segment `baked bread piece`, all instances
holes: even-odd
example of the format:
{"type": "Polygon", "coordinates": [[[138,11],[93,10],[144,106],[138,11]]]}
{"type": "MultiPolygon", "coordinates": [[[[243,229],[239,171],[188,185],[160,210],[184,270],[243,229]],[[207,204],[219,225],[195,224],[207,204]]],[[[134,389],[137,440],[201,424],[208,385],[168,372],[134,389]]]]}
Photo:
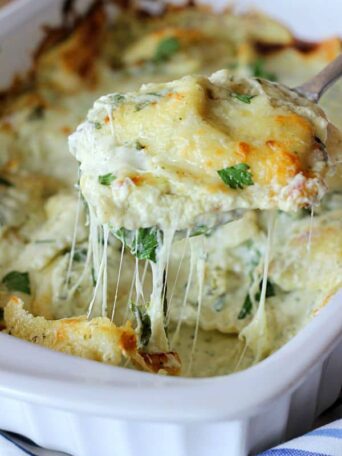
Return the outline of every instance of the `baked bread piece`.
{"type": "Polygon", "coordinates": [[[149,372],[155,372],[164,371],[170,375],[178,374],[180,370],[180,362],[178,356],[174,352],[149,354],[138,350],[138,342],[136,334],[129,321],[123,326],[119,327],[115,325],[107,317],[100,317],[89,320],[85,317],[79,317],[56,320],[47,320],[43,317],[35,317],[24,309],[22,300],[14,296],[9,301],[4,310],[4,319],[7,332],[17,337],[46,347],[55,350],[93,360],[119,366],[124,358],[128,359],[137,367],[149,372]]]}

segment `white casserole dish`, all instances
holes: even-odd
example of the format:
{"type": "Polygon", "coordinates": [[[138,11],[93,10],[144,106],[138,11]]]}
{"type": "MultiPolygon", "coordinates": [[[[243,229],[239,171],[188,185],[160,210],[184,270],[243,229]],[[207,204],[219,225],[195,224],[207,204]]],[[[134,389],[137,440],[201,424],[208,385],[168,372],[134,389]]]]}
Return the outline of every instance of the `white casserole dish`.
{"type": "MultiPolygon", "coordinates": [[[[209,455],[242,456],[255,453],[307,430],[319,414],[337,399],[342,383],[342,323],[341,308],[342,294],[340,291],[318,316],[284,347],[263,362],[245,371],[228,376],[208,379],[189,379],[158,376],[108,366],[54,352],[0,333],[0,428],[24,434],[40,445],[67,452],[75,456],[134,456],[200,456],[209,455]]],[[[0,43],[2,50],[0,57],[0,86],[4,87],[15,73],[29,65],[29,55],[40,37],[39,24],[58,22],[61,0],[18,0],[0,11],[0,43]]],[[[262,0],[254,3],[295,26],[299,18],[305,18],[297,12],[306,5],[309,16],[297,31],[299,35],[313,39],[341,32],[339,19],[342,13],[342,3],[330,0],[328,13],[324,1],[300,1],[278,0],[276,12],[274,1],[262,0]],[[321,29],[315,28],[314,19],[318,17],[321,29]],[[311,22],[313,31],[320,33],[309,35],[311,22]]],[[[83,6],[90,2],[85,0],[78,3],[83,6]]]]}

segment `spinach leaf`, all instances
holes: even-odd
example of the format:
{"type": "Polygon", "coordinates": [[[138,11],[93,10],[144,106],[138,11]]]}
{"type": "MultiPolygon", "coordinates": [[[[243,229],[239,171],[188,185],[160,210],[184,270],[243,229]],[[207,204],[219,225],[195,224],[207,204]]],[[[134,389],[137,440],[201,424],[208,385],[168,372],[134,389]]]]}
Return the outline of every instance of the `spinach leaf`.
{"type": "Polygon", "coordinates": [[[238,319],[243,319],[245,318],[251,313],[253,305],[249,295],[248,293],[247,295],[244,302],[238,315],[238,319]]]}
{"type": "MultiPolygon", "coordinates": [[[[251,313],[253,306],[249,293],[248,293],[238,315],[238,319],[243,319],[245,318],[251,313]]],[[[273,285],[272,282],[267,279],[266,288],[266,298],[270,297],[275,296],[275,290],[273,285]]],[[[257,302],[260,301],[261,296],[262,284],[262,279],[259,284],[259,289],[255,296],[255,299],[257,302]]]]}
{"type": "Polygon", "coordinates": [[[158,245],[158,230],[153,227],[149,228],[140,228],[135,231],[128,230],[124,228],[117,230],[114,234],[123,244],[129,248],[132,254],[139,259],[150,260],[156,263],[156,252],[158,245]]]}
{"type": "Polygon", "coordinates": [[[219,170],[217,172],[225,184],[234,189],[242,189],[246,186],[249,186],[254,184],[250,170],[249,164],[241,163],[236,165],[219,170]]]}
{"type": "Polygon", "coordinates": [[[133,303],[131,303],[131,309],[135,317],[137,324],[137,330],[139,334],[139,339],[141,347],[146,347],[148,344],[152,333],[151,324],[151,320],[146,308],[142,306],[137,306],[133,303]]]}
{"type": "Polygon", "coordinates": [[[5,285],[9,291],[18,291],[27,294],[31,294],[29,274],[26,272],[11,271],[3,277],[2,282],[5,285]]]}
{"type": "MultiPolygon", "coordinates": [[[[275,296],[275,291],[274,286],[271,281],[270,282],[267,278],[266,287],[266,298],[275,296]]],[[[259,287],[259,291],[256,296],[256,300],[259,301],[261,296],[262,281],[261,280],[259,287]]]]}

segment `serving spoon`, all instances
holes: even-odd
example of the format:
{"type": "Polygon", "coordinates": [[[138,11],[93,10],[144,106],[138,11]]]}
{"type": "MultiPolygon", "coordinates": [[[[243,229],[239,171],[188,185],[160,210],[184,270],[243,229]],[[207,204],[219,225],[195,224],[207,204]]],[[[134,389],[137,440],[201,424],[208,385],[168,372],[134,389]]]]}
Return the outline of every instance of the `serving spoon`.
{"type": "Polygon", "coordinates": [[[317,103],[321,97],[332,84],[339,79],[342,75],[342,54],[340,54],[334,61],[329,64],[322,70],[308,81],[301,85],[292,89],[293,91],[302,96],[303,96],[312,102],[317,103]]]}

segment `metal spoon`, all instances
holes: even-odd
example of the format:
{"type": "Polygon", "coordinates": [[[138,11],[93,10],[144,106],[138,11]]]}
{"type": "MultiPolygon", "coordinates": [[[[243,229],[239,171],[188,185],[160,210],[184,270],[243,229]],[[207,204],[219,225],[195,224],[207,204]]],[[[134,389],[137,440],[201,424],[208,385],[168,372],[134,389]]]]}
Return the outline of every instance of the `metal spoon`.
{"type": "Polygon", "coordinates": [[[321,71],[316,75],[302,85],[292,89],[292,90],[301,95],[305,97],[309,100],[313,102],[317,103],[321,97],[332,84],[342,76],[342,53],[334,61],[329,64],[321,71]]]}
{"type": "Polygon", "coordinates": [[[22,450],[22,455],[26,454],[34,456],[72,456],[63,452],[51,450],[46,449],[36,445],[35,443],[23,436],[15,433],[0,430],[0,438],[2,437],[9,442],[13,443],[13,454],[17,454],[19,452],[16,450],[22,450]]]}

